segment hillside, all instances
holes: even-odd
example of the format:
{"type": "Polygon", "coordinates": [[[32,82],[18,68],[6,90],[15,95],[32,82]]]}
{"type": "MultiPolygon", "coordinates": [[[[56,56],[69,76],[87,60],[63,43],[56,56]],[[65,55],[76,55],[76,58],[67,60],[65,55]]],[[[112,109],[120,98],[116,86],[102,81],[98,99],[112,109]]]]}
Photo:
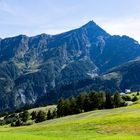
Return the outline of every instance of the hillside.
{"type": "Polygon", "coordinates": [[[140,87],[140,74],[139,76],[140,70],[140,59],[136,59],[135,61],[131,61],[129,62],[112,69],[108,72],[102,76],[103,81],[104,80],[107,79],[108,81],[112,81],[113,78],[116,81],[115,86],[116,84],[119,89],[119,90],[125,91],[123,90],[127,89],[130,89],[134,91],[139,91],[140,87]]]}
{"type": "Polygon", "coordinates": [[[38,112],[38,111],[42,110],[40,111],[48,112],[48,110],[55,110],[56,109],[56,105],[48,105],[50,106],[41,107],[33,108],[28,110],[29,112],[30,113],[34,111],[38,112]]]}
{"type": "Polygon", "coordinates": [[[0,127],[0,139],[5,140],[33,140],[31,139],[38,140],[36,139],[43,140],[72,140],[70,139],[77,140],[97,140],[95,139],[104,140],[136,140],[140,139],[140,103],[138,103],[130,106],[121,108],[106,110],[101,110],[93,111],[76,115],[70,116],[65,117],[52,120],[30,126],[28,126],[12,128],[8,126],[0,127]]]}

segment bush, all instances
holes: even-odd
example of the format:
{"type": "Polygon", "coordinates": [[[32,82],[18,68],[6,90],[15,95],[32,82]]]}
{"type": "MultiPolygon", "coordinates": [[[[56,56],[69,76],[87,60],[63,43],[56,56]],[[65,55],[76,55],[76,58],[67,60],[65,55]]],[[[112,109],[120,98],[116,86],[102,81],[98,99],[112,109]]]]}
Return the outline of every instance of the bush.
{"type": "Polygon", "coordinates": [[[138,97],[140,95],[138,91],[137,94],[138,97]]]}
{"type": "Polygon", "coordinates": [[[0,126],[1,126],[6,124],[5,120],[0,120],[0,126]]]}
{"type": "Polygon", "coordinates": [[[15,126],[15,122],[14,121],[11,123],[11,127],[14,127],[15,126]]]}
{"type": "Polygon", "coordinates": [[[23,125],[23,122],[19,119],[17,119],[16,123],[15,121],[15,126],[19,126],[23,125]]]}
{"type": "Polygon", "coordinates": [[[135,95],[132,100],[134,102],[138,100],[138,99],[135,95]]]}
{"type": "Polygon", "coordinates": [[[121,97],[123,98],[122,99],[125,101],[131,101],[132,100],[130,96],[126,95],[121,97]]]}
{"type": "Polygon", "coordinates": [[[113,103],[114,101],[114,106],[115,108],[120,107],[121,107],[123,102],[124,102],[121,97],[119,93],[117,91],[114,95],[114,99],[113,103]]]}
{"type": "Polygon", "coordinates": [[[57,113],[56,108],[52,113],[53,119],[56,118],[57,118],[57,113]]]}

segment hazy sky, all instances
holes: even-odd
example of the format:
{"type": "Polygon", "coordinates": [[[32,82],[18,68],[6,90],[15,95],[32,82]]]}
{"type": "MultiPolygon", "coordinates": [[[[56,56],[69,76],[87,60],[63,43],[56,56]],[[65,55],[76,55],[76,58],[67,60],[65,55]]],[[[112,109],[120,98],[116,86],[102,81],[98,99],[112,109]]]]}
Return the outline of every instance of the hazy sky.
{"type": "Polygon", "coordinates": [[[66,31],[80,26],[91,20],[95,21],[98,25],[105,29],[108,33],[113,34],[117,34],[121,35],[125,34],[130,36],[134,38],[140,42],[140,0],[0,0],[0,37],[5,38],[3,37],[14,36],[20,34],[25,34],[30,36],[42,33],[54,34],[66,31]]]}

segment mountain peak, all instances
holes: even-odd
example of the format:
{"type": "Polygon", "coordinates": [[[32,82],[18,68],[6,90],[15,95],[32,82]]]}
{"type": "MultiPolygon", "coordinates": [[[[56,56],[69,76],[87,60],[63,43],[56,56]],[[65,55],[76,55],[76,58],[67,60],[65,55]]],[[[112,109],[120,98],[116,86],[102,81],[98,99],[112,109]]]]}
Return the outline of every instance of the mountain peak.
{"type": "Polygon", "coordinates": [[[84,25],[79,29],[82,29],[87,30],[90,35],[92,34],[95,38],[96,35],[96,37],[100,36],[104,36],[105,38],[110,36],[110,34],[109,34],[103,29],[99,26],[92,20],[90,21],[84,25]]]}
{"type": "Polygon", "coordinates": [[[92,26],[99,26],[92,20],[90,21],[84,25],[85,27],[92,26]]]}

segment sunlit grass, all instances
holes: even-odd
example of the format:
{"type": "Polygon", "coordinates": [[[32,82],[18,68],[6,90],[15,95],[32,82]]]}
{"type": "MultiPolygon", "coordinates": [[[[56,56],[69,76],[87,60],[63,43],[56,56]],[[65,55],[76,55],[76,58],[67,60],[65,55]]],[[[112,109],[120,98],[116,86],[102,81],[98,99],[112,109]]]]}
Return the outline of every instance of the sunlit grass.
{"type": "Polygon", "coordinates": [[[140,138],[140,105],[139,103],[127,107],[117,108],[118,109],[104,110],[98,110],[80,114],[76,115],[69,116],[57,119],[55,119],[41,123],[29,126],[10,128],[12,127],[6,126],[0,127],[0,140],[54,140],[139,140],[140,138]]]}

